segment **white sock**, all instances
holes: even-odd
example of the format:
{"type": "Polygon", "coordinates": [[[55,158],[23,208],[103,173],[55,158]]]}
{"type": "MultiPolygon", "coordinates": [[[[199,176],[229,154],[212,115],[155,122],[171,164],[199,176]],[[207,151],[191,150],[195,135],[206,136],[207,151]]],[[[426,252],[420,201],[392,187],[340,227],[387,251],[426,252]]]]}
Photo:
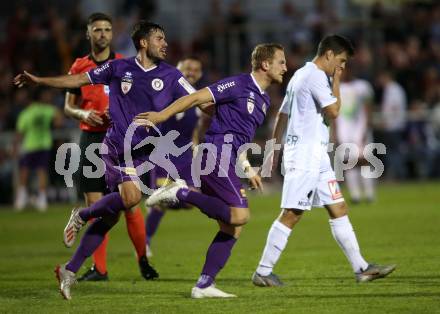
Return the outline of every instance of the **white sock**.
{"type": "Polygon", "coordinates": [[[368,267],[368,263],[365,261],[360,252],[359,246],[352,226],[347,215],[339,218],[329,220],[330,225],[333,236],[343,251],[349,261],[350,262],[354,272],[356,273],[366,269],[368,267]]]}
{"type": "Polygon", "coordinates": [[[363,184],[365,195],[366,199],[371,201],[375,199],[375,189],[374,185],[375,185],[374,179],[361,177],[361,180],[363,184]]]}
{"type": "Polygon", "coordinates": [[[352,200],[359,200],[361,199],[360,180],[361,179],[360,174],[360,167],[356,167],[345,171],[345,180],[352,200]]]}
{"type": "Polygon", "coordinates": [[[265,247],[258,267],[256,271],[259,275],[266,276],[271,273],[274,266],[277,262],[282,252],[286,247],[291,230],[286,226],[277,220],[272,224],[272,225],[269,231],[265,247]]]}

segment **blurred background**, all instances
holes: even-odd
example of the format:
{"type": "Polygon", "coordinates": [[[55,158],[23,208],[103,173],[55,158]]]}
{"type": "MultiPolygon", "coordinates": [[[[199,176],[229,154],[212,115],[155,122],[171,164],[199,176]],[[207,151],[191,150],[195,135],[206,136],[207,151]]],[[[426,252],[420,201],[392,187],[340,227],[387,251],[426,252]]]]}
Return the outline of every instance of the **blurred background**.
{"type": "MultiPolygon", "coordinates": [[[[67,73],[73,61],[89,53],[89,44],[85,36],[87,16],[97,11],[109,14],[113,17],[113,50],[130,57],[136,53],[130,38],[131,27],[139,19],[147,19],[160,24],[165,28],[168,44],[168,62],[174,64],[184,56],[194,55],[202,59],[204,74],[197,87],[201,88],[223,77],[250,70],[250,54],[254,45],[260,42],[279,42],[285,46],[289,71],[282,86],[272,87],[269,91],[272,103],[265,125],[258,130],[257,142],[263,143],[270,135],[275,116],[281,103],[287,83],[293,73],[313,57],[319,40],[326,34],[337,33],[349,37],[355,45],[356,55],[349,65],[353,75],[369,82],[373,92],[371,105],[372,119],[368,125],[372,132],[374,142],[382,142],[392,146],[393,153],[381,157],[396,167],[385,168],[385,174],[380,180],[396,182],[411,180],[440,180],[440,3],[436,1],[418,1],[318,0],[314,1],[286,0],[223,0],[192,1],[188,0],[134,0],[20,1],[0,2],[0,204],[12,204],[17,176],[20,145],[17,135],[17,119],[24,108],[37,101],[51,104],[62,112],[64,105],[64,90],[15,89],[11,83],[14,75],[24,70],[40,75],[57,75],[67,73]],[[399,104],[390,112],[387,104],[393,96],[392,88],[399,91],[399,104]]],[[[58,119],[52,124],[53,142],[50,165],[54,165],[56,150],[64,142],[78,142],[79,129],[74,119],[58,119]]],[[[50,166],[48,201],[77,201],[76,190],[66,188],[64,181],[50,166]]]]}

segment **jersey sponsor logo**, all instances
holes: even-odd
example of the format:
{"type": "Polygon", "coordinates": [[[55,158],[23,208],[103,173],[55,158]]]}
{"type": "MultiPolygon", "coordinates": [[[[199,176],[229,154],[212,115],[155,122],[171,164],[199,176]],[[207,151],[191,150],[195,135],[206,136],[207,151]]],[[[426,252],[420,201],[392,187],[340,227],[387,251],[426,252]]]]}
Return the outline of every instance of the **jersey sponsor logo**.
{"type": "Polygon", "coordinates": [[[342,194],[338,183],[337,180],[331,180],[327,182],[329,183],[328,184],[329,188],[333,201],[334,200],[341,198],[342,198],[342,194]]]}
{"type": "Polygon", "coordinates": [[[289,145],[296,145],[296,144],[298,141],[298,137],[297,135],[287,134],[286,139],[286,144],[289,145]]]}
{"type": "Polygon", "coordinates": [[[105,64],[95,69],[94,69],[93,73],[96,75],[98,75],[109,67],[109,63],[105,63],[105,64]]]}
{"type": "Polygon", "coordinates": [[[161,79],[157,78],[156,78],[154,79],[153,79],[151,84],[153,89],[157,91],[161,91],[163,89],[164,85],[163,81],[161,79]]]}
{"type": "Polygon", "coordinates": [[[178,81],[178,83],[189,93],[187,94],[191,94],[195,92],[195,90],[191,84],[183,77],[181,77],[178,81]]]}
{"type": "Polygon", "coordinates": [[[228,82],[221,84],[217,85],[217,90],[220,94],[221,93],[228,88],[235,86],[235,81],[230,81],[232,82],[228,82]]]}
{"type": "Polygon", "coordinates": [[[132,86],[133,81],[132,74],[131,72],[126,72],[122,78],[121,81],[121,89],[124,94],[127,94],[131,88],[132,86]]]}
{"type": "Polygon", "coordinates": [[[255,106],[255,97],[253,92],[250,92],[250,94],[248,98],[247,99],[247,109],[250,115],[251,114],[252,114],[254,110],[255,106]]]}

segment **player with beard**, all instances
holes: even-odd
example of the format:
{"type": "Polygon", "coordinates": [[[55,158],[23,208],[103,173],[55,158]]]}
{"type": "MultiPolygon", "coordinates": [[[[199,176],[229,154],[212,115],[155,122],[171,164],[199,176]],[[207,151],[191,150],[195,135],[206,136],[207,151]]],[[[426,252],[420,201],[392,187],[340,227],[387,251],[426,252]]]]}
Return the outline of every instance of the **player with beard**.
{"type": "MultiPolygon", "coordinates": [[[[109,89],[107,85],[98,84],[84,86],[80,88],[70,89],[66,92],[64,112],[69,116],[80,121],[81,136],[80,141],[81,154],[79,171],[76,177],[76,185],[80,192],[84,195],[86,206],[90,206],[99,200],[107,191],[105,177],[90,178],[83,173],[84,167],[96,167],[86,156],[86,151],[91,145],[95,145],[94,155],[100,156],[99,147],[103,140],[110,123],[107,115],[109,102],[109,89]]],[[[112,35],[112,21],[110,16],[102,13],[93,13],[88,19],[86,36],[90,43],[91,50],[89,54],[81,58],[76,59],[68,74],[84,73],[111,60],[123,58],[122,54],[114,53],[111,49],[112,35]]],[[[129,210],[125,211],[127,230],[135,248],[142,274],[142,268],[145,264],[146,249],[143,243],[146,237],[142,214],[139,207],[135,207],[133,211],[129,210]]],[[[107,265],[107,250],[108,234],[93,254],[93,265],[78,281],[97,281],[108,280],[107,265]]]]}
{"type": "MultiPolygon", "coordinates": [[[[138,173],[140,166],[146,162],[152,147],[133,148],[149,135],[156,135],[154,131],[141,127],[134,130],[129,143],[125,140],[126,132],[133,127],[132,121],[136,115],[147,110],[161,110],[178,98],[193,92],[193,88],[176,68],[164,62],[166,55],[167,44],[163,28],[159,25],[142,20],[135,25],[131,36],[137,52],[137,56],[115,60],[82,74],[53,77],[38,77],[25,72],[14,78],[14,84],[20,87],[27,83],[35,83],[60,88],[76,88],[91,84],[103,84],[109,86],[109,110],[111,125],[104,139],[102,148],[107,150],[106,155],[101,151],[106,167],[105,177],[107,185],[111,192],[89,207],[82,209],[74,208],[64,231],[64,244],[70,248],[74,243],[78,233],[88,220],[95,219],[83,236],[82,240],[75,253],[69,262],[56,268],[56,274],[59,281],[61,294],[66,299],[71,299],[70,287],[75,283],[75,274],[84,262],[104,240],[105,235],[118,221],[120,212],[137,206],[142,197],[138,173]],[[127,154],[131,155],[131,160],[126,158],[127,154]]],[[[149,266],[149,276],[153,278],[158,277],[156,271],[149,266]]]]}

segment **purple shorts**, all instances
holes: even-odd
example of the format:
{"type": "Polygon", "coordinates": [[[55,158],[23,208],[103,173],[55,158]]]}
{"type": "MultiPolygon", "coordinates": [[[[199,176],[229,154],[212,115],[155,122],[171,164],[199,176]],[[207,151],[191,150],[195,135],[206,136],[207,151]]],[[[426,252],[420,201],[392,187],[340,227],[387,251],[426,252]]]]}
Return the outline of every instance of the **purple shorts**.
{"type": "Polygon", "coordinates": [[[139,153],[133,152],[131,153],[132,159],[132,164],[127,165],[127,164],[122,153],[121,155],[106,137],[103,142],[108,148],[108,154],[101,154],[106,167],[105,174],[105,181],[110,192],[118,191],[118,185],[127,181],[141,181],[150,188],[153,187],[151,180],[151,170],[145,174],[139,176],[135,168],[149,160],[149,155],[146,153],[139,153]]]}
{"type": "MultiPolygon", "coordinates": [[[[222,200],[231,207],[244,208],[248,208],[248,203],[246,193],[241,183],[241,179],[236,175],[235,168],[235,157],[231,155],[231,160],[229,163],[228,169],[221,169],[220,164],[220,150],[219,148],[214,171],[207,175],[203,175],[200,177],[201,181],[201,190],[204,194],[216,197],[222,200]],[[219,176],[219,174],[223,174],[223,176],[219,176]],[[227,177],[224,176],[227,172],[227,177]]],[[[208,152],[205,151],[203,156],[202,169],[204,168],[208,152]]],[[[214,159],[214,156],[210,157],[214,159]]]]}
{"type": "Polygon", "coordinates": [[[28,153],[25,153],[21,158],[19,162],[20,167],[32,169],[47,169],[49,168],[49,164],[51,152],[50,150],[39,150],[41,151],[36,151],[28,153]]]}

